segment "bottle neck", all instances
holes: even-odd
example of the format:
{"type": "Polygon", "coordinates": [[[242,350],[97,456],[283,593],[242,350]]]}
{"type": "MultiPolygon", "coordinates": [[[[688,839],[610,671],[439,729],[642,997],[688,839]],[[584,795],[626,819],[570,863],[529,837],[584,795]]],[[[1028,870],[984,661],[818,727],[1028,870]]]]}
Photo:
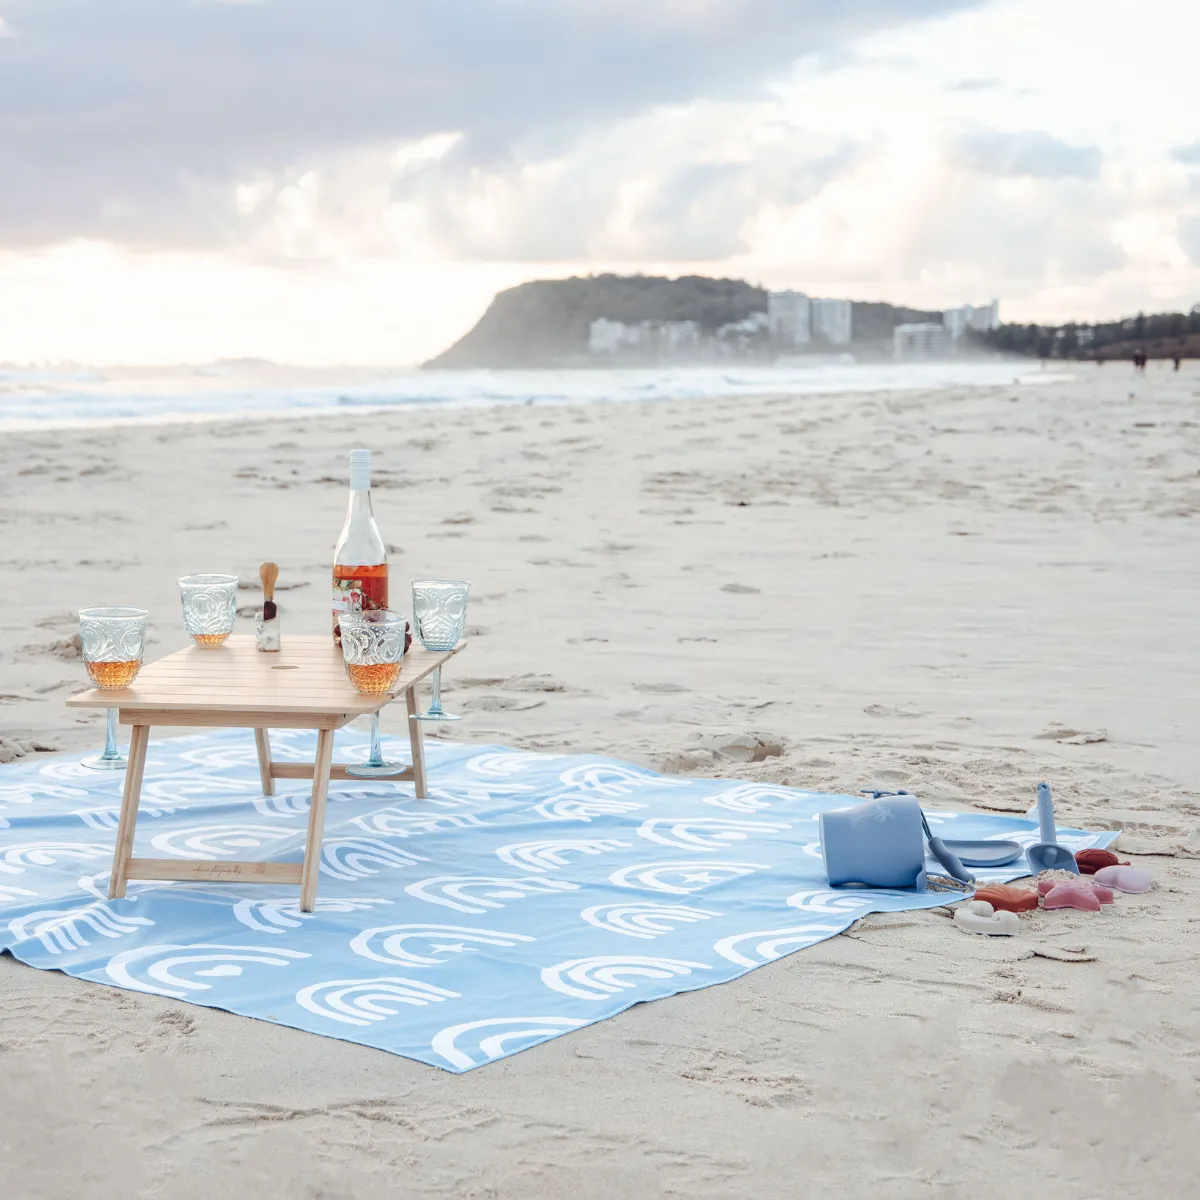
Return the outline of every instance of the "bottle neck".
{"type": "Polygon", "coordinates": [[[373,520],[373,510],[370,489],[351,489],[349,494],[349,498],[346,521],[347,527],[359,520],[373,520]]]}

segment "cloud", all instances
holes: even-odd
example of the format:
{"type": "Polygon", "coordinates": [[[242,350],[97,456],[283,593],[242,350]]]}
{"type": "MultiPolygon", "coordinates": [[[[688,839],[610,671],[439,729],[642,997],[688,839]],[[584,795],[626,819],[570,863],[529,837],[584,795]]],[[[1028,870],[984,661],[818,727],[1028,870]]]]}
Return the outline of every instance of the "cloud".
{"type": "Polygon", "coordinates": [[[1188,216],[1180,219],[1178,229],[1179,242],[1193,265],[1200,266],[1200,216],[1188,216]]]}
{"type": "Polygon", "coordinates": [[[0,40],[0,224],[5,246],[44,244],[71,237],[107,238],[135,245],[204,248],[238,243],[245,227],[237,206],[219,193],[261,176],[308,170],[364,147],[399,147],[438,134],[461,134],[454,156],[460,165],[500,174],[511,170],[516,147],[527,160],[554,160],[597,127],[702,97],[725,102],[764,94],[764,84],[804,54],[833,51],[859,36],[916,19],[976,6],[981,0],[383,0],[236,3],[216,0],[5,0],[5,15],[14,35],[0,40]]]}
{"type": "Polygon", "coordinates": [[[1200,141],[1186,145],[1175,146],[1171,152],[1171,156],[1177,161],[1189,165],[1200,165],[1200,141]]]}
{"type": "Polygon", "coordinates": [[[1095,146],[1069,144],[1041,131],[1017,132],[1004,132],[997,130],[977,130],[961,136],[954,145],[954,156],[959,164],[982,174],[997,176],[1023,176],[1040,179],[1074,178],[1092,180],[1098,177],[1102,161],[1101,151],[1095,146]]]}

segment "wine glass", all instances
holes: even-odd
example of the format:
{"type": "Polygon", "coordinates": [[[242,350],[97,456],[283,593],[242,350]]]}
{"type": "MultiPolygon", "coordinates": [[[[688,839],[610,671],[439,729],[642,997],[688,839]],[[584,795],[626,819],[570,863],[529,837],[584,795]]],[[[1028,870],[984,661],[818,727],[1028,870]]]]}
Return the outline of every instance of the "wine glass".
{"type": "MultiPolygon", "coordinates": [[[[127,687],[136,677],[142,662],[147,609],[118,606],[83,609],[79,613],[82,654],[89,677],[99,690],[120,690],[127,687]]],[[[82,760],[82,766],[100,770],[124,769],[128,760],[119,752],[116,740],[117,708],[107,708],[106,747],[102,755],[82,760]]]]}
{"type": "MultiPolygon", "coordinates": [[[[341,645],[347,673],[357,692],[368,696],[385,696],[395,684],[401,672],[407,622],[403,615],[384,609],[345,612],[340,615],[341,645]]],[[[408,769],[406,765],[386,762],[382,757],[379,712],[378,708],[371,716],[371,737],[369,758],[365,763],[347,765],[346,775],[367,778],[387,777],[403,773],[408,769]]]]}
{"type": "MultiPolygon", "coordinates": [[[[420,580],[413,583],[413,618],[416,629],[416,635],[426,649],[433,652],[449,652],[457,646],[464,633],[470,583],[450,580],[420,580]]],[[[433,672],[431,704],[425,713],[418,714],[416,719],[434,721],[453,721],[461,719],[460,715],[446,712],[441,705],[441,666],[433,672]]]]}
{"type": "Polygon", "coordinates": [[[195,574],[179,578],[183,618],[186,631],[198,647],[209,649],[217,647],[227,639],[234,629],[237,598],[238,576],[222,574],[195,574]]]}

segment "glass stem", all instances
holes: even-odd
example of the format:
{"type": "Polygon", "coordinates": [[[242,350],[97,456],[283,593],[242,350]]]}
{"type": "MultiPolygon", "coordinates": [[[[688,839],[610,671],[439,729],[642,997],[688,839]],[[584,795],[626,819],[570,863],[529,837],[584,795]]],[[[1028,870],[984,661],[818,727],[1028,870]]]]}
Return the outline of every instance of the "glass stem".
{"type": "Polygon", "coordinates": [[[106,734],[106,742],[103,757],[107,759],[120,758],[117,742],[118,709],[108,707],[107,711],[106,734]]]}
{"type": "Polygon", "coordinates": [[[384,765],[382,756],[381,745],[380,718],[377,710],[371,717],[370,748],[370,753],[367,765],[376,767],[384,765]]]}
{"type": "Polygon", "coordinates": [[[441,668],[440,666],[435,669],[432,678],[432,696],[430,708],[431,712],[439,713],[442,711],[441,698],[441,668]]]}

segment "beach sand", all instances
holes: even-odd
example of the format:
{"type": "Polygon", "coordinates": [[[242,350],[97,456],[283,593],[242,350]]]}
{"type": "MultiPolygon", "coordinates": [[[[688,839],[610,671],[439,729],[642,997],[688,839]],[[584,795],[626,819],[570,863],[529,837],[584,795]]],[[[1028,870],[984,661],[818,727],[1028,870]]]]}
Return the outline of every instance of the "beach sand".
{"type": "Polygon", "coordinates": [[[196,570],[235,571],[250,580],[264,557],[280,562],[283,635],[326,629],[330,553],[345,511],[346,450],[364,444],[375,452],[375,510],[389,547],[396,600],[415,576],[446,575],[473,580],[469,647],[446,674],[446,702],[466,715],[449,737],[535,749],[606,752],[666,771],[764,780],[845,792],[868,786],[910,787],[930,806],[1026,812],[1042,778],[1053,784],[1061,824],[1124,830],[1118,848],[1154,874],[1158,889],[1102,911],[1026,914],[1020,938],[987,940],[958,933],[945,909],[867,917],[839,936],[724,985],[650,1004],[459,1078],[376,1051],[161,998],[97,986],[0,959],[0,1196],[22,1197],[230,1196],[960,1196],[1028,1193],[1184,1196],[1194,1187],[1200,1048],[1196,987],[1200,925],[1200,369],[1108,365],[1047,386],[637,404],[416,411],[0,435],[0,759],[98,747],[103,718],[61,704],[85,679],[73,640],[78,606],[137,602],[152,610],[149,658],[184,645],[175,577],[196,570]]]}

